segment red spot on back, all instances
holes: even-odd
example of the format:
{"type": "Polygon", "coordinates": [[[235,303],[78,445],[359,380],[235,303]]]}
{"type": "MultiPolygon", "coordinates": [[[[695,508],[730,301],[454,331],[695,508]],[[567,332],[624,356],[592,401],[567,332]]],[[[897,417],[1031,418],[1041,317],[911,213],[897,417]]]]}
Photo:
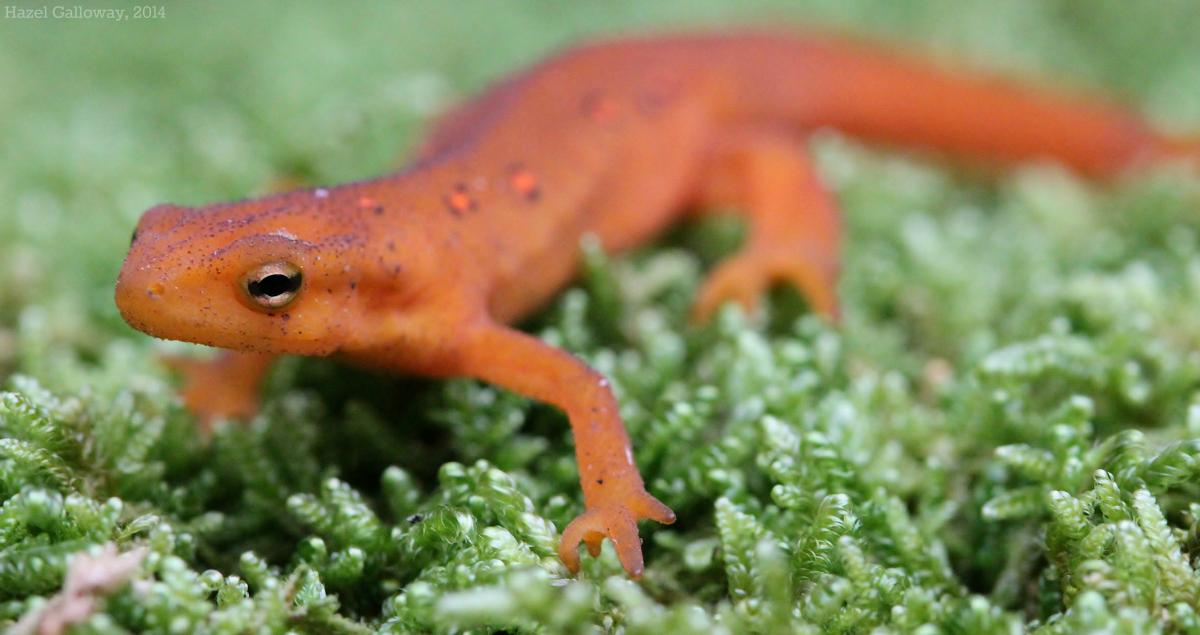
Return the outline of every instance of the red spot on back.
{"type": "Polygon", "coordinates": [[[461,215],[477,209],[477,202],[470,194],[466,185],[462,183],[454,184],[452,191],[445,196],[444,200],[449,209],[456,215],[461,215]]]}
{"type": "Polygon", "coordinates": [[[515,164],[509,168],[508,182],[513,191],[527,200],[532,201],[536,201],[540,196],[540,189],[539,180],[536,174],[526,167],[520,164],[515,164]]]}
{"type": "Polygon", "coordinates": [[[603,124],[612,122],[619,113],[620,107],[616,101],[611,98],[599,93],[591,93],[585,97],[582,103],[582,108],[585,115],[594,122],[603,124]]]}
{"type": "Polygon", "coordinates": [[[357,205],[362,209],[370,209],[377,215],[381,215],[384,211],[384,207],[374,198],[367,196],[363,196],[359,198],[357,205]]]}

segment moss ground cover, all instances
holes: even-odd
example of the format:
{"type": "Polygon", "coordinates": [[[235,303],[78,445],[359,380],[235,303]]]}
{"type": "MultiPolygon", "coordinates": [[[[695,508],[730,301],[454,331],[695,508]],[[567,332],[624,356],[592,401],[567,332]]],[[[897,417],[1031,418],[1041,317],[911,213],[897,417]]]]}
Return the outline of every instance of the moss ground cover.
{"type": "Polygon", "coordinates": [[[1047,164],[996,172],[869,148],[827,133],[812,146],[847,215],[845,323],[836,329],[808,316],[794,294],[775,293],[765,320],[728,310],[704,328],[687,326],[686,309],[704,270],[737,241],[737,225],[720,221],[685,227],[653,246],[611,259],[586,246],[585,275],[527,327],[584,357],[614,380],[648,486],[681,516],[671,528],[644,527],[649,569],[640,584],[627,581],[609,550],[569,581],[553,554],[557,531],[581,509],[571,443],[563,417],[544,406],[469,381],[423,382],[350,371],[325,360],[287,360],[271,378],[264,413],[250,425],[222,428],[209,443],[197,434],[156,355],[191,348],[153,341],[125,327],[111,302],[113,280],[138,213],[156,202],[198,203],[244,196],[279,178],[332,184],[394,167],[437,109],[508,70],[589,34],[677,25],[795,21],[915,43],[945,60],[1116,94],[1167,128],[1200,131],[1200,6],[1192,2],[867,0],[783,2],[480,2],[170,5],[165,18],[117,23],[100,20],[0,20],[0,470],[0,627],[60,604],[71,554],[86,552],[130,584],[101,585],[77,633],[758,632],[1200,632],[1200,354],[1200,180],[1169,166],[1098,187],[1047,164]],[[136,568],[102,548],[142,554],[136,568]]]}

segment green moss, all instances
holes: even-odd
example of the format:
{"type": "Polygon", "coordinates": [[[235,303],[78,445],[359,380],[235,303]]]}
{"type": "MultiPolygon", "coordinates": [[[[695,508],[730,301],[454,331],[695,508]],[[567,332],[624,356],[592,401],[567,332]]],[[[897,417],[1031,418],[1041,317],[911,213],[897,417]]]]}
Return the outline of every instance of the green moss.
{"type": "Polygon", "coordinates": [[[359,4],[170,6],[165,20],[108,24],[92,21],[0,22],[0,422],[0,626],[7,626],[60,590],[72,554],[107,543],[149,549],[134,582],[106,597],[78,632],[565,632],[689,633],[796,632],[1196,632],[1200,625],[1195,558],[1200,547],[1200,253],[1200,181],[1169,167],[1097,187],[1046,164],[981,176],[918,156],[885,154],[824,134],[813,147],[848,216],[844,324],[836,329],[806,315],[793,294],[775,293],[767,318],[753,321],[730,309],[704,328],[689,327],[686,311],[704,270],[737,239],[736,227],[720,222],[689,226],[656,246],[612,260],[587,245],[585,275],[527,328],[579,354],[613,379],[648,487],[679,513],[676,526],[643,528],[649,567],[641,583],[626,581],[610,548],[571,581],[554,555],[557,533],[581,508],[571,442],[563,417],[551,409],[473,382],[421,382],[346,370],[327,360],[289,360],[270,378],[265,412],[248,426],[223,428],[206,442],[182,409],[158,353],[187,347],[153,342],[125,327],[112,304],[111,287],[137,214],[156,201],[192,203],[240,197],[281,176],[330,183],[388,170],[439,105],[584,33],[668,24],[753,21],[777,14],[916,42],[944,57],[1030,77],[1067,78],[1109,89],[1175,129],[1200,129],[1200,5],[1182,0],[1134,4],[1116,0],[912,1],[502,3],[402,3],[380,17],[359,4]]]}

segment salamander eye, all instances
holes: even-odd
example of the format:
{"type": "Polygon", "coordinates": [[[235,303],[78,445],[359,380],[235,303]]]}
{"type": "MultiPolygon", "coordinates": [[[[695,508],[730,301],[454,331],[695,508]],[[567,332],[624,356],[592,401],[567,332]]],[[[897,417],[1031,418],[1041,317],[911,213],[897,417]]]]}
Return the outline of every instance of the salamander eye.
{"type": "Polygon", "coordinates": [[[290,263],[281,261],[264,264],[252,269],[241,278],[241,285],[247,296],[255,306],[269,311],[281,308],[291,303],[298,295],[302,285],[303,277],[299,268],[290,263]]]}

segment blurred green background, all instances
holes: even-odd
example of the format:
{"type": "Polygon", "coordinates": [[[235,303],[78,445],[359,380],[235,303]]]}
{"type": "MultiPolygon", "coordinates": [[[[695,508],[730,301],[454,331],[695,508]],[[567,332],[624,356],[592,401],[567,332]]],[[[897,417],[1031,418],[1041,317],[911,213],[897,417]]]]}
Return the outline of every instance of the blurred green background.
{"type": "Polygon", "coordinates": [[[846,323],[837,330],[805,318],[794,296],[775,294],[770,320],[754,323],[730,311],[705,330],[687,326],[684,315],[701,269],[729,244],[731,228],[720,223],[685,229],[662,244],[612,261],[592,252],[583,280],[529,327],[585,357],[616,380],[649,487],[681,513],[675,529],[643,528],[650,567],[641,588],[624,581],[611,553],[586,567],[583,583],[559,584],[553,531],[580,510],[569,441],[557,413],[469,382],[402,382],[317,361],[289,362],[272,378],[266,412],[252,427],[223,429],[210,445],[195,435],[155,354],[187,347],[158,344],[124,326],[111,301],[114,279],[139,213],[157,202],[198,204],[259,194],[279,178],[332,184],[394,170],[440,109],[560,47],[605,34],[748,24],[814,28],[878,37],[955,65],[1116,97],[1168,130],[1200,131],[1200,2],[1115,0],[483,1],[178,3],[146,21],[0,19],[0,383],[0,586],[0,626],[38,607],[58,590],[70,553],[106,542],[152,548],[139,577],[154,584],[123,588],[100,606],[83,632],[200,631],[413,632],[444,630],[687,632],[865,632],[874,628],[963,632],[1102,629],[1125,632],[1199,629],[1200,587],[1191,563],[1199,551],[1200,398],[1199,242],[1200,180],[1171,165],[1100,187],[1046,164],[992,174],[927,157],[876,151],[826,133],[813,146],[847,213],[846,323]]]}
{"type": "MultiPolygon", "coordinates": [[[[11,324],[18,307],[31,302],[86,301],[86,310],[112,325],[116,318],[107,294],[136,218],[150,205],[163,201],[192,204],[242,197],[283,176],[330,184],[394,170],[435,112],[509,72],[583,38],[630,31],[738,24],[820,25],[844,32],[877,34],[956,63],[1109,93],[1130,101],[1166,125],[1185,128],[1200,118],[1195,27],[1200,21],[1200,8],[1186,0],[1163,0],[1134,7],[1121,0],[973,2],[914,0],[577,2],[457,2],[344,3],[182,3],[165,5],[166,17],[117,23],[104,20],[0,20],[0,105],[2,224],[6,276],[27,276],[2,285],[3,323],[11,324]]],[[[55,6],[15,3],[17,7],[55,6]]]]}

